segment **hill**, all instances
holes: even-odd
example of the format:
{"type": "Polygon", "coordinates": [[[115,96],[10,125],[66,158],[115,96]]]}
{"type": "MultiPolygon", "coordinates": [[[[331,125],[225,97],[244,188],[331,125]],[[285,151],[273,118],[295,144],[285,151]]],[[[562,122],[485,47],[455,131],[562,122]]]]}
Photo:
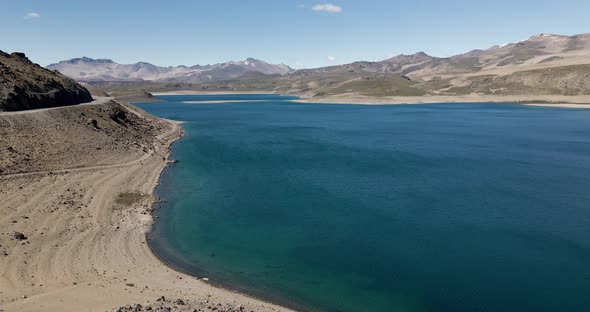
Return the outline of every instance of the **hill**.
{"type": "Polygon", "coordinates": [[[301,71],[294,73],[307,75],[321,73],[343,71],[356,71],[379,74],[392,74],[405,75],[415,80],[430,80],[437,77],[441,77],[482,72],[493,70],[500,70],[504,71],[530,69],[536,65],[543,67],[563,66],[590,62],[590,34],[583,34],[572,36],[568,36],[548,34],[540,34],[520,42],[496,46],[483,50],[474,50],[466,53],[444,58],[434,57],[422,52],[411,55],[400,55],[378,62],[358,62],[337,66],[301,71]]]}
{"type": "Polygon", "coordinates": [[[14,53],[10,54],[0,51],[0,111],[11,111],[72,105],[93,101],[89,91],[73,80],[57,72],[46,69],[32,62],[22,53],[14,53]]]}

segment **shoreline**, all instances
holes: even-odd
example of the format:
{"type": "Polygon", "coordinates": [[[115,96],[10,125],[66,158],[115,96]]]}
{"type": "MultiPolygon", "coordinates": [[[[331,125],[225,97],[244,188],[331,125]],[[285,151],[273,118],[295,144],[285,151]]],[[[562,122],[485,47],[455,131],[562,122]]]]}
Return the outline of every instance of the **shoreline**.
{"type": "MultiPolygon", "coordinates": [[[[108,311],[131,304],[155,304],[158,297],[187,300],[197,309],[213,305],[232,307],[241,306],[247,310],[292,312],[292,310],[228,289],[215,287],[215,282],[196,278],[173,269],[156,255],[149,245],[147,236],[155,221],[150,208],[156,198],[156,190],[162,174],[169,163],[173,143],[178,141],[184,133],[179,122],[157,118],[152,120],[166,125],[155,140],[152,151],[138,154],[124,151],[125,159],[114,158],[99,167],[88,162],[85,169],[70,171],[66,169],[57,175],[48,170],[35,175],[9,176],[0,180],[0,194],[4,199],[0,206],[0,223],[5,233],[0,236],[0,310],[9,311],[108,311]],[[128,205],[119,204],[115,201],[124,192],[136,192],[141,195],[139,200],[128,205]],[[24,232],[28,238],[23,241],[11,239],[8,233],[24,232]]],[[[128,110],[141,114],[141,110],[134,106],[128,110]]],[[[46,118],[44,114],[31,113],[40,118],[46,118]]]]}
{"type": "MultiPolygon", "coordinates": [[[[590,108],[590,95],[574,96],[552,95],[531,96],[523,95],[505,96],[483,95],[474,94],[451,96],[390,96],[382,97],[366,96],[355,94],[344,94],[340,95],[331,95],[319,97],[311,97],[304,95],[294,95],[300,98],[291,102],[314,104],[340,104],[344,105],[348,104],[357,105],[404,105],[427,104],[460,103],[483,103],[506,104],[517,104],[531,106],[547,107],[570,108],[590,108]]],[[[294,96],[270,91],[204,91],[178,90],[180,91],[160,92],[149,93],[155,96],[178,95],[218,95],[229,94],[233,95],[240,94],[249,95],[258,94],[262,95],[266,94],[273,95],[294,96]]],[[[206,101],[199,104],[221,104],[233,101],[206,101]]],[[[185,103],[188,104],[197,104],[199,103],[185,103]]]]}
{"type": "Polygon", "coordinates": [[[271,100],[231,100],[227,101],[182,101],[183,104],[221,104],[230,102],[233,103],[242,103],[261,102],[268,102],[271,100]]]}
{"type": "Polygon", "coordinates": [[[280,93],[269,91],[204,91],[182,90],[177,91],[157,92],[147,92],[153,96],[162,96],[185,95],[224,95],[233,94],[264,95],[280,95],[280,93]]]}
{"type": "Polygon", "coordinates": [[[536,106],[579,108],[590,108],[590,96],[558,96],[554,95],[540,96],[500,96],[478,95],[444,96],[407,96],[377,97],[354,95],[347,95],[329,96],[314,98],[302,98],[293,102],[306,103],[337,104],[374,105],[406,105],[429,104],[462,103],[482,103],[505,104],[516,104],[536,106]]]}
{"type": "MultiPolygon", "coordinates": [[[[150,213],[152,218],[150,229],[145,234],[146,243],[154,256],[164,265],[177,272],[199,279],[198,275],[171,262],[166,260],[161,256],[158,253],[152,245],[150,236],[153,232],[153,228],[159,216],[157,214],[158,210],[162,209],[159,198],[156,193],[159,186],[160,186],[163,173],[174,163],[169,162],[169,160],[172,155],[172,146],[184,138],[185,134],[185,130],[181,128],[181,135],[175,140],[170,143],[166,159],[166,164],[159,173],[157,182],[152,192],[152,195],[154,199],[150,213]]],[[[227,282],[221,282],[214,280],[207,280],[207,284],[219,289],[245,296],[252,299],[295,311],[303,312],[320,311],[318,310],[310,310],[287,301],[276,298],[268,298],[271,296],[264,296],[264,294],[227,282]]],[[[180,126],[185,122],[166,119],[171,122],[175,123],[180,126]]]]}

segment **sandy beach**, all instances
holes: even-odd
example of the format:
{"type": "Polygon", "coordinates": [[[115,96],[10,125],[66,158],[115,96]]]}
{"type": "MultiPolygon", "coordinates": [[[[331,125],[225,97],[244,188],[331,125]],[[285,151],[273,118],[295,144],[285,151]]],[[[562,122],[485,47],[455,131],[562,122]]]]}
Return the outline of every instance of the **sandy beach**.
{"type": "Polygon", "coordinates": [[[0,114],[0,133],[3,152],[0,152],[0,229],[0,311],[111,311],[119,307],[132,304],[155,304],[158,298],[165,296],[168,303],[182,297],[182,307],[207,310],[230,311],[291,311],[237,293],[211,286],[205,276],[197,278],[176,272],[158,260],[147,244],[146,235],[152,224],[151,212],[155,199],[153,193],[162,170],[168,164],[169,146],[183,134],[179,123],[154,118],[131,106],[109,102],[109,104],[79,106],[18,114],[0,114]],[[124,111],[127,115],[123,126],[109,119],[113,111],[124,111]],[[94,146],[86,140],[94,133],[100,146],[94,146]],[[97,128],[87,122],[87,118],[97,121],[97,128]],[[27,145],[44,143],[44,147],[27,145]],[[30,161],[21,161],[19,157],[26,157],[30,161]]]}
{"type": "Polygon", "coordinates": [[[268,102],[265,100],[232,100],[228,101],[226,100],[224,101],[184,101],[181,103],[188,104],[220,104],[230,102],[235,103],[239,103],[258,102],[268,102]]]}
{"type": "MultiPolygon", "coordinates": [[[[300,99],[293,101],[303,103],[340,104],[384,105],[409,104],[457,103],[517,103],[526,105],[568,108],[590,108],[590,96],[563,96],[559,95],[521,96],[507,96],[485,95],[472,94],[468,95],[446,96],[408,96],[380,97],[366,96],[355,94],[344,94],[318,97],[309,97],[304,95],[300,95],[300,99]]],[[[181,91],[161,92],[150,93],[155,96],[166,95],[208,95],[231,94],[278,94],[270,91],[250,92],[219,92],[180,90],[181,91]]],[[[182,103],[193,104],[220,104],[228,102],[226,101],[186,101],[182,103]]]]}
{"type": "Polygon", "coordinates": [[[586,108],[590,102],[590,96],[556,96],[552,95],[532,96],[502,96],[480,95],[473,94],[469,95],[451,96],[409,96],[387,97],[375,97],[349,94],[344,95],[308,98],[304,98],[295,101],[305,103],[345,104],[385,105],[404,104],[421,104],[444,103],[517,103],[531,105],[537,105],[563,107],[569,107],[586,108]]]}
{"type": "Polygon", "coordinates": [[[184,90],[176,90],[178,91],[158,92],[149,92],[152,96],[171,95],[213,95],[234,94],[277,94],[279,93],[268,91],[204,91],[184,90]]]}
{"type": "Polygon", "coordinates": [[[578,109],[582,108],[586,109],[590,108],[590,104],[573,104],[563,103],[547,104],[535,103],[532,103],[528,104],[524,104],[528,106],[548,107],[568,108],[574,108],[578,109]]]}

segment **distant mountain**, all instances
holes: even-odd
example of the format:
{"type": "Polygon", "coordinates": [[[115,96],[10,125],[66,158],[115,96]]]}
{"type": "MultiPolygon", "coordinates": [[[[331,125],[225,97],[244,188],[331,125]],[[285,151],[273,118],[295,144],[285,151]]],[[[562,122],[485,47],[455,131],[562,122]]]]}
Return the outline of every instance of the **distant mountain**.
{"type": "Polygon", "coordinates": [[[297,71],[291,76],[307,76],[321,74],[344,72],[361,72],[379,74],[395,74],[408,76],[413,79],[428,80],[440,76],[447,76],[471,73],[494,69],[508,69],[521,66],[548,63],[570,65],[578,62],[582,58],[590,56],[590,34],[584,34],[572,36],[567,36],[547,34],[540,34],[521,42],[492,47],[485,50],[475,50],[451,57],[441,58],[430,56],[422,51],[412,55],[399,55],[386,60],[375,62],[355,62],[349,64],[297,71]]]}
{"type": "Polygon", "coordinates": [[[449,96],[471,94],[500,95],[590,95],[590,34],[568,36],[549,34],[540,34],[519,42],[493,46],[486,49],[479,49],[449,57],[435,57],[422,52],[409,55],[400,55],[378,62],[362,61],[341,65],[293,71],[285,65],[272,65],[251,59],[214,65],[186,67],[159,67],[144,63],[129,65],[120,65],[108,60],[77,59],[49,66],[84,81],[138,81],[133,84],[113,84],[101,87],[100,92],[115,92],[119,94],[130,94],[147,90],[166,91],[185,89],[208,91],[267,91],[311,97],[322,97],[335,95],[392,96],[449,96]],[[126,68],[125,72],[118,67],[126,68]],[[263,69],[257,72],[254,68],[263,69]]]}
{"type": "Polygon", "coordinates": [[[397,74],[402,75],[418,66],[426,64],[430,66],[442,59],[430,56],[423,52],[419,52],[412,55],[399,55],[383,61],[376,62],[360,61],[348,64],[325,67],[319,68],[299,70],[290,75],[294,77],[301,77],[317,75],[317,74],[342,73],[349,72],[347,73],[360,72],[386,74],[397,74]]]}
{"type": "Polygon", "coordinates": [[[59,73],[44,68],[32,62],[22,53],[14,53],[10,54],[0,51],[0,111],[14,111],[30,109],[72,105],[92,101],[89,91],[71,79],[59,73]]]}
{"type": "Polygon", "coordinates": [[[472,94],[501,95],[590,95],[590,34],[583,34],[572,36],[541,34],[520,42],[494,46],[487,49],[473,51],[450,57],[436,57],[420,52],[410,55],[400,55],[381,61],[374,62],[360,61],[348,64],[318,68],[298,70],[288,74],[276,76],[262,75],[243,75],[232,80],[217,82],[204,82],[197,85],[159,85],[160,89],[186,88],[209,91],[271,91],[286,94],[294,94],[309,97],[321,97],[335,95],[396,96],[440,95],[445,96],[472,94]]]}
{"type": "Polygon", "coordinates": [[[548,34],[541,34],[520,42],[494,46],[485,50],[475,50],[447,58],[438,58],[424,62],[416,62],[415,66],[407,68],[404,74],[414,77],[428,80],[434,77],[470,73],[474,73],[492,70],[503,70],[510,71],[514,69],[532,68],[539,64],[552,63],[548,65],[570,65],[587,61],[586,57],[590,56],[590,34],[583,34],[572,36],[568,36],[548,34]]]}
{"type": "Polygon", "coordinates": [[[241,61],[235,61],[211,65],[205,65],[166,67],[157,66],[149,63],[141,62],[133,64],[119,64],[107,59],[94,59],[83,57],[64,61],[47,66],[48,69],[57,70],[65,75],[82,82],[139,82],[143,81],[164,82],[178,82],[197,83],[229,80],[250,74],[277,75],[284,75],[294,71],[288,66],[283,64],[275,65],[251,58],[241,61]]]}

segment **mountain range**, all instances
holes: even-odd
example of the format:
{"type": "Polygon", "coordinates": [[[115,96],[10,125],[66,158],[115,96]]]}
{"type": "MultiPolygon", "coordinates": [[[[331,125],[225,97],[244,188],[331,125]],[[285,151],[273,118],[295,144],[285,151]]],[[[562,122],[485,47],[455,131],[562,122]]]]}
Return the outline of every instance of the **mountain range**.
{"type": "Polygon", "coordinates": [[[289,66],[282,64],[275,65],[251,58],[241,61],[234,61],[211,65],[178,66],[163,67],[144,62],[140,62],[133,64],[119,64],[109,59],[95,59],[83,57],[64,61],[47,66],[48,69],[57,70],[70,77],[82,82],[130,82],[153,81],[184,82],[197,83],[235,79],[253,73],[267,75],[284,75],[293,71],[289,66]]]}
{"type": "Polygon", "coordinates": [[[399,55],[383,61],[375,62],[359,62],[343,65],[298,71],[294,74],[307,75],[321,73],[347,71],[359,71],[386,74],[398,74],[421,80],[428,80],[438,77],[483,72],[494,70],[508,70],[515,67],[522,69],[542,64],[546,67],[577,64],[590,61],[590,34],[584,34],[572,36],[567,36],[547,34],[540,34],[523,41],[499,46],[494,46],[485,50],[475,50],[459,55],[444,58],[434,57],[422,52],[411,55],[399,55]]]}
{"type": "Polygon", "coordinates": [[[449,57],[437,57],[421,52],[410,55],[400,55],[381,61],[374,62],[360,61],[348,64],[309,69],[294,70],[285,65],[272,65],[255,59],[204,66],[159,67],[146,63],[123,65],[107,60],[96,60],[85,58],[70,60],[47,66],[81,82],[110,82],[109,88],[101,89],[101,92],[162,91],[185,89],[213,91],[268,91],[312,97],[351,94],[370,96],[407,96],[485,94],[492,95],[590,95],[590,33],[571,36],[548,34],[540,34],[519,42],[495,46],[449,57]],[[136,82],[124,86],[116,85],[117,82],[136,82]]]}

